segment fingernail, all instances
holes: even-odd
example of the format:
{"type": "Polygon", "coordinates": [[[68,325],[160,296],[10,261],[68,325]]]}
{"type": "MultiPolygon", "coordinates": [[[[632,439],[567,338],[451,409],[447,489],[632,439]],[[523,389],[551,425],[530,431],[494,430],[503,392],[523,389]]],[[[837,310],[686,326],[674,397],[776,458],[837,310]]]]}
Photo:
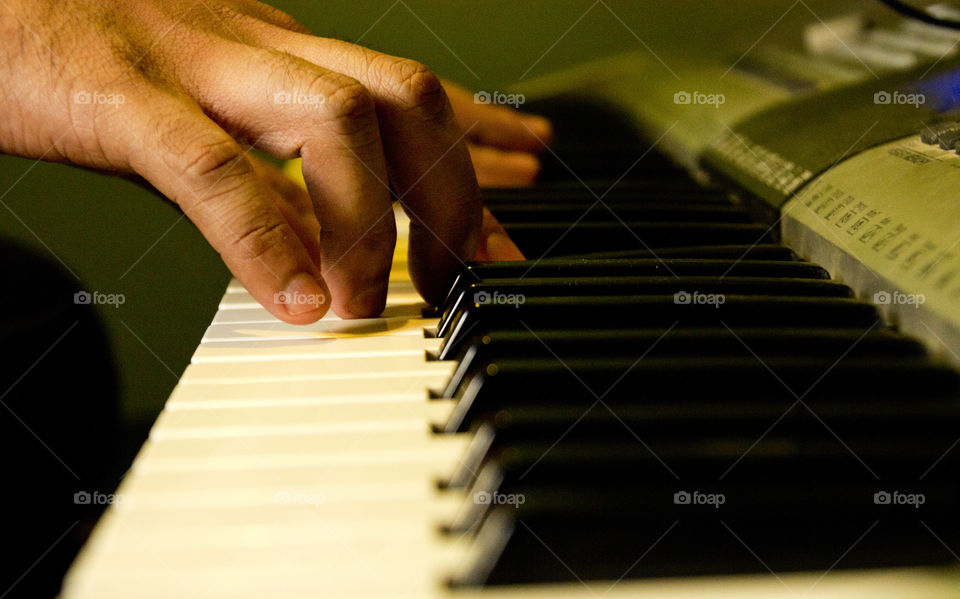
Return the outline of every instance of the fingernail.
{"type": "Polygon", "coordinates": [[[348,308],[352,314],[358,317],[373,317],[382,313],[385,307],[387,291],[387,285],[385,282],[370,286],[354,296],[350,302],[348,308]]]}
{"type": "Polygon", "coordinates": [[[327,293],[315,278],[305,273],[300,273],[291,278],[283,292],[275,294],[275,303],[284,305],[288,313],[294,316],[321,309],[328,303],[327,293]]]}

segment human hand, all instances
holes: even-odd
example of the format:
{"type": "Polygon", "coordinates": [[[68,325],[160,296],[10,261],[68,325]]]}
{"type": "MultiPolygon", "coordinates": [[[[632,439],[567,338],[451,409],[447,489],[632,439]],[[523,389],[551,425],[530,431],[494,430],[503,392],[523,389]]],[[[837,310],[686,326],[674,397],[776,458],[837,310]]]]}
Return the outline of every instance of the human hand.
{"type": "Polygon", "coordinates": [[[204,3],[182,0],[5,0],[0,8],[0,37],[5,58],[0,65],[0,152],[141,176],[181,208],[220,254],[237,279],[276,317],[295,324],[314,322],[330,308],[343,317],[373,316],[383,309],[395,237],[390,185],[412,218],[409,265],[415,284],[427,300],[438,301],[464,259],[515,257],[515,248],[495,236],[503,230],[483,214],[467,145],[439,79],[423,65],[336,40],[313,37],[288,16],[254,0],[220,0],[204,3]],[[301,157],[309,196],[287,189],[268,167],[249,156],[251,146],[281,158],[301,157]]]}

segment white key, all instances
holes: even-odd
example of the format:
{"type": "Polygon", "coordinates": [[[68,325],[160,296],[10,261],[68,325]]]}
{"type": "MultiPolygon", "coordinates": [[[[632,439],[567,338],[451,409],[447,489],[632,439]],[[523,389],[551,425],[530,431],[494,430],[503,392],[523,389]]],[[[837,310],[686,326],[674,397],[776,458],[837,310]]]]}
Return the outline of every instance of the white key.
{"type": "Polygon", "coordinates": [[[197,349],[192,359],[192,363],[236,361],[240,362],[337,357],[372,357],[402,355],[423,355],[426,350],[437,350],[441,342],[437,339],[425,339],[421,336],[413,335],[399,335],[397,336],[385,336],[375,342],[366,337],[314,339],[248,340],[228,341],[213,343],[202,343],[197,349]]]}
{"type": "Polygon", "coordinates": [[[335,357],[329,358],[259,362],[210,362],[190,364],[182,376],[183,381],[193,383],[215,382],[224,383],[259,382],[281,380],[313,380],[378,377],[387,374],[412,372],[452,374],[453,362],[425,362],[422,352],[413,354],[381,357],[376,359],[335,357]]]}
{"type": "Polygon", "coordinates": [[[203,435],[216,436],[254,434],[258,431],[310,432],[367,431],[402,429],[418,430],[426,423],[445,421],[453,407],[453,402],[445,400],[427,401],[422,399],[414,402],[365,403],[359,404],[330,404],[286,406],[223,407],[198,409],[180,409],[175,405],[167,407],[158,420],[158,428],[167,439],[172,436],[195,437],[203,435]]]}
{"type": "Polygon", "coordinates": [[[175,470],[152,470],[144,471],[137,465],[124,480],[122,494],[156,494],[176,491],[186,495],[192,490],[202,489],[228,492],[234,490],[265,489],[295,490],[304,488],[308,485],[353,485],[373,480],[391,484],[412,482],[416,484],[433,486],[435,482],[450,474],[450,465],[437,463],[442,460],[433,459],[419,462],[397,463],[373,463],[362,465],[332,463],[320,468],[253,468],[217,471],[175,470]]]}
{"type": "Polygon", "coordinates": [[[162,429],[153,429],[150,439],[141,450],[137,461],[149,464],[155,461],[173,468],[181,467],[186,469],[227,463],[233,467],[258,467],[264,464],[322,464],[323,460],[366,461],[381,459],[386,461],[403,460],[405,456],[429,455],[433,451],[441,460],[445,454],[451,464],[466,450],[469,440],[467,435],[435,436],[428,432],[426,423],[422,423],[422,432],[408,429],[353,433],[283,434],[269,434],[231,435],[213,438],[181,438],[162,429]]]}
{"type": "MultiPolygon", "coordinates": [[[[320,518],[328,527],[342,520],[361,522],[366,518],[401,527],[412,519],[436,519],[437,523],[450,522],[465,498],[457,494],[441,494],[429,479],[400,481],[391,480],[378,483],[367,481],[348,483],[341,481],[311,480],[305,471],[304,478],[298,484],[286,485],[252,484],[246,487],[220,489],[201,486],[188,490],[175,488],[167,489],[145,488],[135,483],[126,488],[117,507],[108,508],[119,511],[128,524],[132,519],[141,529],[162,531],[178,528],[213,530],[218,527],[281,526],[294,527],[299,521],[308,524],[320,518]]],[[[267,539],[260,544],[276,544],[275,539],[267,539]]],[[[349,528],[341,534],[350,537],[349,528]]],[[[432,527],[423,527],[426,533],[432,527]]]]}
{"type": "MultiPolygon", "coordinates": [[[[262,305],[246,291],[237,291],[225,294],[218,306],[218,310],[247,310],[262,309],[262,305]]],[[[413,287],[411,282],[394,291],[390,289],[387,301],[387,306],[398,306],[402,305],[415,304],[423,300],[413,287]]]]}
{"type": "MultiPolygon", "coordinates": [[[[404,308],[405,314],[373,319],[354,320],[324,319],[309,325],[292,325],[272,318],[259,321],[220,321],[216,318],[203,337],[202,343],[243,340],[314,339],[341,338],[351,336],[363,336],[367,338],[378,336],[410,335],[423,337],[423,328],[437,326],[437,319],[424,319],[419,317],[419,308],[404,308]]],[[[388,310],[386,314],[395,314],[401,310],[392,311],[388,310]]],[[[229,314],[239,314],[245,311],[230,311],[229,314]]],[[[228,313],[221,311],[218,315],[228,313]]]]}
{"type": "Polygon", "coordinates": [[[408,372],[387,374],[364,378],[348,377],[319,379],[302,378],[298,380],[288,380],[264,382],[244,382],[222,383],[215,381],[205,383],[182,381],[175,389],[169,401],[175,404],[191,404],[200,407],[212,407],[218,405],[284,405],[339,403],[355,403],[420,400],[426,398],[426,389],[442,386],[450,374],[445,371],[426,373],[419,369],[408,372]]]}

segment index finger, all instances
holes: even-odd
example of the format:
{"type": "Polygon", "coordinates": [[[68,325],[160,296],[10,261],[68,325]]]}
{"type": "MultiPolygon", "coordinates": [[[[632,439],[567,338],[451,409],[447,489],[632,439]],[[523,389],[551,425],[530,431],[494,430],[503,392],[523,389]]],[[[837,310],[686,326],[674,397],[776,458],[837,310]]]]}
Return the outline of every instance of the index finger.
{"type": "Polygon", "coordinates": [[[362,82],[374,98],[390,176],[396,195],[411,218],[409,268],[417,290],[430,302],[442,301],[449,284],[464,262],[473,258],[480,240],[482,209],[478,186],[465,141],[467,133],[460,130],[441,82],[429,69],[419,63],[382,54],[347,43],[285,31],[275,43],[281,49],[324,67],[350,76],[362,82]]]}

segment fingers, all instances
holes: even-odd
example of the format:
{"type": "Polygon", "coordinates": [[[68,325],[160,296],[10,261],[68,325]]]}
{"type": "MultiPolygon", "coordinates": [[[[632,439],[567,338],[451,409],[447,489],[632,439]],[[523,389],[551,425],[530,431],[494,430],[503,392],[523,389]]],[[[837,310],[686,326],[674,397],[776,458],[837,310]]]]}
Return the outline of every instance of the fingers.
{"type": "Polygon", "coordinates": [[[528,153],[516,152],[506,152],[489,147],[469,144],[470,155],[481,187],[522,187],[532,185],[540,171],[540,162],[536,157],[528,153]]]}
{"type": "Polygon", "coordinates": [[[267,185],[274,203],[295,232],[315,264],[322,264],[322,254],[319,241],[321,229],[313,208],[312,202],[306,190],[294,182],[277,167],[263,160],[251,156],[250,161],[256,173],[267,185]]]}
{"type": "Polygon", "coordinates": [[[482,241],[474,257],[475,261],[495,261],[524,260],[525,257],[490,211],[483,208],[483,220],[481,236],[482,241]]]}
{"type": "Polygon", "coordinates": [[[464,262],[473,257],[478,243],[482,216],[478,187],[464,139],[465,135],[459,128],[439,79],[421,64],[380,54],[351,44],[290,33],[277,38],[272,42],[283,50],[331,70],[346,74],[360,81],[367,89],[374,100],[389,169],[391,183],[411,218],[409,268],[418,291],[429,301],[442,301],[449,284],[464,262]]]}
{"type": "Polygon", "coordinates": [[[219,52],[216,58],[190,72],[188,88],[210,114],[244,140],[279,157],[302,156],[304,176],[319,226],[317,236],[322,274],[332,294],[332,308],[342,318],[377,316],[385,307],[387,284],[396,237],[386,164],[374,99],[358,81],[297,58],[273,51],[245,49],[241,51],[219,52]],[[223,72],[244,72],[243,78],[222,77],[223,72]]]}
{"type": "Polygon", "coordinates": [[[553,140],[553,128],[549,121],[545,118],[520,112],[503,106],[477,103],[470,92],[452,83],[443,82],[448,94],[459,123],[462,128],[471,131],[470,140],[477,144],[509,151],[528,152],[538,153],[544,150],[553,140]]]}
{"type": "Polygon", "coordinates": [[[257,175],[243,148],[205,115],[196,104],[157,92],[131,113],[156,116],[134,118],[129,122],[131,166],[159,190],[179,205],[223,258],[228,267],[254,297],[276,317],[295,324],[305,324],[319,319],[327,311],[329,294],[318,269],[289,223],[271,199],[271,192],[257,175]]]}

